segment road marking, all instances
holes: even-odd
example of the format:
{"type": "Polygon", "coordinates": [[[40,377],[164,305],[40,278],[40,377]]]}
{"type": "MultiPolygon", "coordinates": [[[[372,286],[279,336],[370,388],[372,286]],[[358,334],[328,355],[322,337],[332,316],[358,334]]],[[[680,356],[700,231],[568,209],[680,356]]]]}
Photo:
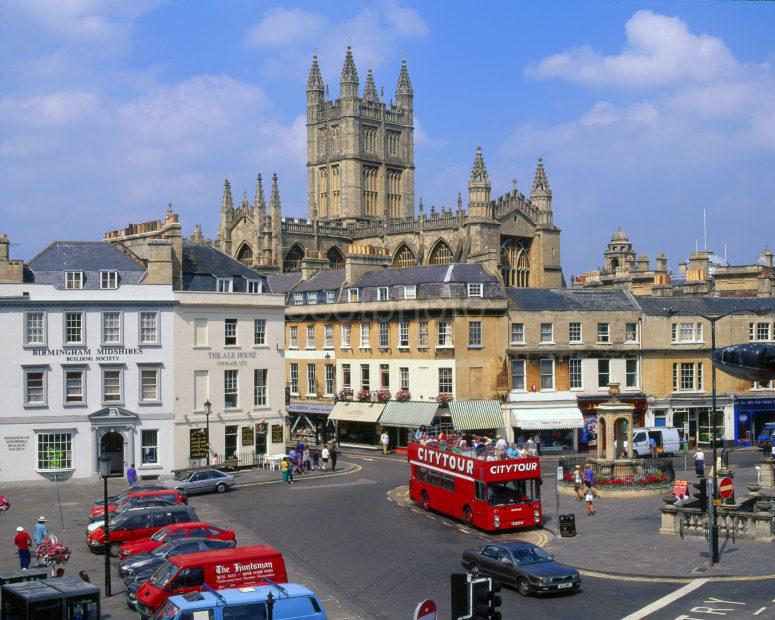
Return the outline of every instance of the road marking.
{"type": "MultiPolygon", "coordinates": [[[[306,480],[313,480],[350,475],[358,472],[362,470],[361,466],[353,463],[354,469],[347,471],[316,476],[306,480]]],[[[244,488],[248,487],[270,485],[283,484],[281,479],[264,481],[257,482],[239,483],[235,485],[235,488],[244,488]]],[[[302,477],[296,477],[297,482],[305,479],[302,477]]]]}
{"type": "Polygon", "coordinates": [[[655,601],[639,610],[625,617],[621,620],[639,620],[667,606],[706,584],[710,580],[705,578],[695,580],[687,584],[675,591],[655,601]]]}
{"type": "Polygon", "coordinates": [[[759,615],[762,611],[766,610],[766,607],[763,607],[761,608],[752,614],[755,615],[759,615]]]}

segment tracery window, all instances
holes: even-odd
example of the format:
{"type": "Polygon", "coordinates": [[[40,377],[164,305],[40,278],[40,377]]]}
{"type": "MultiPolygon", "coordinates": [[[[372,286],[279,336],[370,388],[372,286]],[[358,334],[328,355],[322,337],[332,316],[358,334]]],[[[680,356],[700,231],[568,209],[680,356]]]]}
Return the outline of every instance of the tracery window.
{"type": "Polygon", "coordinates": [[[378,175],[378,168],[371,166],[364,166],[363,171],[363,194],[364,210],[366,215],[378,215],[378,185],[377,181],[378,175]]]}
{"type": "Polygon", "coordinates": [[[294,245],[287,253],[283,262],[283,272],[293,272],[301,270],[301,264],[304,257],[304,252],[298,245],[294,245]]]}
{"type": "Polygon", "coordinates": [[[376,153],[376,147],[377,129],[373,127],[365,127],[364,130],[364,149],[366,153],[376,153]]]}
{"type": "Polygon", "coordinates": [[[326,167],[320,167],[318,176],[319,202],[318,208],[319,208],[321,217],[326,217],[328,213],[328,171],[326,167]]]}
{"type": "Polygon", "coordinates": [[[392,266],[394,268],[405,268],[414,267],[416,264],[416,257],[413,251],[407,245],[402,245],[394,255],[392,266]]]}
{"type": "Polygon", "coordinates": [[[501,267],[503,279],[506,286],[511,287],[523,288],[529,286],[529,277],[530,269],[528,253],[528,248],[525,243],[517,239],[509,239],[503,243],[501,251],[501,267]]]}
{"type": "Polygon", "coordinates": [[[323,157],[326,153],[326,142],[327,132],[325,127],[320,127],[318,130],[318,150],[319,156],[323,157]]]}
{"type": "Polygon", "coordinates": [[[388,186],[387,190],[388,208],[388,218],[401,218],[401,170],[388,170],[388,186]]]}
{"type": "Polygon", "coordinates": [[[248,266],[252,266],[253,262],[253,252],[251,247],[245,242],[240,248],[236,256],[237,260],[244,264],[248,266]]]}
{"type": "Polygon", "coordinates": [[[400,132],[388,132],[388,153],[390,157],[398,157],[399,153],[400,132]]]}
{"type": "Polygon", "coordinates": [[[428,264],[432,265],[437,264],[448,264],[453,262],[453,253],[449,246],[443,241],[439,241],[433,249],[428,260],[428,264]]]}
{"type": "Polygon", "coordinates": [[[333,246],[328,250],[326,255],[329,263],[329,268],[334,269],[344,268],[344,258],[341,251],[337,247],[333,246]]]}
{"type": "Polygon", "coordinates": [[[330,215],[339,215],[341,210],[341,178],[339,165],[332,165],[331,170],[331,202],[330,215]]]}

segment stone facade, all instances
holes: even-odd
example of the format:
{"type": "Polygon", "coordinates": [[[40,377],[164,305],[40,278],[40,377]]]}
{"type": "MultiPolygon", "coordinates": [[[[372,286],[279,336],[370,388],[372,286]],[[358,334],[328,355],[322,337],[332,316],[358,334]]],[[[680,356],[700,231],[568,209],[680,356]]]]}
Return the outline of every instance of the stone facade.
{"type": "Polygon", "coordinates": [[[507,286],[530,287],[561,287],[563,283],[560,260],[560,229],[553,224],[552,192],[540,157],[529,199],[516,188],[496,199],[491,199],[491,186],[481,149],[477,148],[468,185],[467,212],[463,206],[463,196],[458,194],[456,207],[425,210],[422,199],[415,214],[413,110],[413,89],[405,61],[401,64],[394,102],[386,103],[383,95],[378,93],[370,70],[361,97],[354,59],[348,47],[340,81],[340,98],[329,101],[315,56],[307,82],[308,219],[282,218],[278,178],[273,175],[268,208],[261,174],[258,179],[252,205],[245,193],[239,206],[235,206],[229,181],[225,182],[216,245],[244,263],[264,270],[301,271],[307,262],[310,271],[324,267],[341,267],[349,244],[377,246],[386,250],[394,267],[462,262],[482,264],[489,273],[501,277],[507,286]]]}

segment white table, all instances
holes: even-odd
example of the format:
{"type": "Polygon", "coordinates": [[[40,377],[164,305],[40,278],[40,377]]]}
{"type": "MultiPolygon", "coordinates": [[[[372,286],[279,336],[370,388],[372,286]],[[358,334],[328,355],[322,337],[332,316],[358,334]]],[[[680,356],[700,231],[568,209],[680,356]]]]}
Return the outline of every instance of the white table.
{"type": "Polygon", "coordinates": [[[281,460],[287,456],[287,455],[283,453],[281,454],[269,455],[265,457],[266,461],[269,465],[270,470],[279,470],[279,465],[281,460]]]}

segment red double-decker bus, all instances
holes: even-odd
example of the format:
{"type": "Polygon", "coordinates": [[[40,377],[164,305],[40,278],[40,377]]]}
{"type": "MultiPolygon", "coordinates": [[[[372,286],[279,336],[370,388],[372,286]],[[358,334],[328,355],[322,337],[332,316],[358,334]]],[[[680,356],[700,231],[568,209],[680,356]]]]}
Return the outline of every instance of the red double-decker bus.
{"type": "Polygon", "coordinates": [[[490,531],[537,526],[542,526],[542,513],[540,499],[541,474],[539,457],[498,460],[486,460],[458,454],[411,442],[408,446],[408,459],[410,466],[410,498],[428,510],[433,510],[460,519],[470,526],[490,531]]]}

